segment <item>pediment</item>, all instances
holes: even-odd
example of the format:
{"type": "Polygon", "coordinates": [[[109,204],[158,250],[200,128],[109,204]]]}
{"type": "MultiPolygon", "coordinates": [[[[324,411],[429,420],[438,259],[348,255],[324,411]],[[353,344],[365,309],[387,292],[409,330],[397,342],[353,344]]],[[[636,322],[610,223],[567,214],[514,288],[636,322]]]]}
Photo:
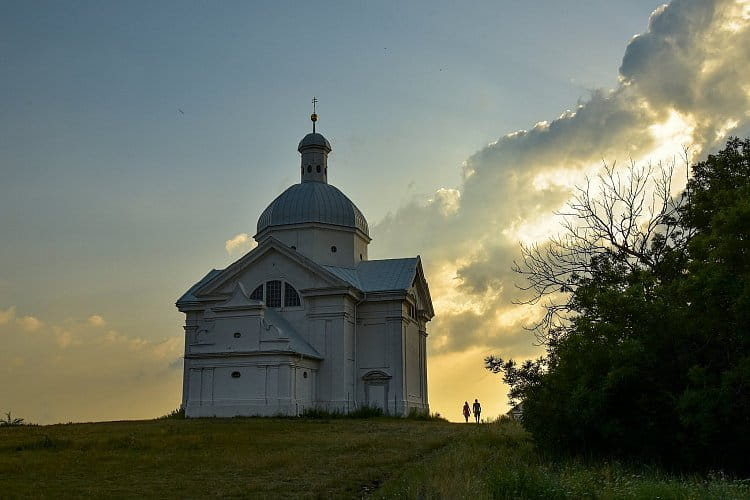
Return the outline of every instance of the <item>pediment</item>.
{"type": "MultiPolygon", "coordinates": [[[[220,296],[225,297],[228,293],[236,294],[235,285],[243,285],[242,294],[249,297],[252,290],[253,276],[264,276],[268,279],[274,279],[274,268],[278,269],[280,273],[293,274],[298,277],[300,283],[297,288],[318,288],[322,287],[341,288],[350,288],[349,284],[339,278],[323,267],[277,240],[271,237],[236,261],[193,292],[197,298],[210,298],[220,296]]],[[[237,301],[242,299],[237,295],[237,301]]]]}

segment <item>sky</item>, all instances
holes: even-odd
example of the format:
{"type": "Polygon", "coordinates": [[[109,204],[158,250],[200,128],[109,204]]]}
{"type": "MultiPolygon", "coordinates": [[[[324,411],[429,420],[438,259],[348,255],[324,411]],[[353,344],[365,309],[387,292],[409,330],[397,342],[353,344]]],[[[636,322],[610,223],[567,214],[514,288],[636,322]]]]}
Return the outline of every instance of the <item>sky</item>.
{"type": "MultiPolygon", "coordinates": [[[[153,418],[177,408],[181,398],[182,316],[173,305],[176,299],[211,268],[223,268],[249,250],[259,214],[284,188],[299,181],[297,143],[310,127],[311,97],[318,97],[319,130],[332,142],[328,179],[350,197],[368,218],[371,230],[370,259],[421,255],[437,314],[428,327],[428,379],[431,410],[458,421],[463,400],[479,398],[488,417],[507,411],[506,387],[482,366],[486,354],[526,359],[542,352],[524,326],[532,323],[539,311],[514,304],[519,280],[510,269],[522,243],[542,242],[560,228],[554,212],[564,207],[574,188],[608,162],[670,162],[687,145],[694,160],[720,148],[728,134],[750,136],[750,3],[746,0],[602,1],[456,2],[51,2],[6,0],[0,4],[0,327],[0,409],[37,423],[153,418]]],[[[680,189],[687,173],[677,165],[675,191],[680,189]]]]}

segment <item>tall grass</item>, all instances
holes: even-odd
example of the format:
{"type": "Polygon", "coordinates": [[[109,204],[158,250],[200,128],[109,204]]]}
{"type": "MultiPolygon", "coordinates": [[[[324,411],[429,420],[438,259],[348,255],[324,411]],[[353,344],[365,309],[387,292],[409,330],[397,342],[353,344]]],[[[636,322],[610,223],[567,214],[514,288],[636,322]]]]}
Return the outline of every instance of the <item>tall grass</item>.
{"type": "Polygon", "coordinates": [[[364,405],[350,412],[345,412],[338,410],[331,411],[320,408],[306,408],[301,415],[302,418],[311,419],[324,419],[328,420],[333,419],[342,419],[346,418],[351,419],[365,419],[383,417],[384,413],[382,409],[378,407],[373,407],[364,405]]]}
{"type": "Polygon", "coordinates": [[[490,424],[462,426],[466,432],[456,436],[452,443],[439,453],[422,462],[413,464],[397,479],[386,484],[378,493],[379,498],[555,499],[611,498],[716,499],[750,498],[750,480],[730,479],[717,474],[709,477],[668,475],[653,467],[613,462],[589,462],[581,460],[560,460],[545,456],[536,449],[530,436],[517,422],[507,420],[490,424]]]}

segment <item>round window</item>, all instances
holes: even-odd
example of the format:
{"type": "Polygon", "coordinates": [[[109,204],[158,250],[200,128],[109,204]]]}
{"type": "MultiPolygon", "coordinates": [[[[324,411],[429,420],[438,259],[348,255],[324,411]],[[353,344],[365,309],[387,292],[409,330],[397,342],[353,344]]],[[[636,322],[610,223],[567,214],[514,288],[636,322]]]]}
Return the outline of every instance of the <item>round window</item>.
{"type": "Polygon", "coordinates": [[[335,253],[336,251],[337,253],[337,248],[334,244],[334,246],[331,246],[331,252],[335,253]]]}
{"type": "Polygon", "coordinates": [[[308,378],[308,374],[305,370],[305,372],[303,372],[303,378],[308,378]]]}
{"type": "Polygon", "coordinates": [[[319,173],[321,172],[321,166],[319,165],[317,165],[316,169],[318,174],[319,173]]]}
{"type": "Polygon", "coordinates": [[[312,167],[313,166],[309,165],[307,167],[307,172],[310,173],[312,172],[312,167]]]}

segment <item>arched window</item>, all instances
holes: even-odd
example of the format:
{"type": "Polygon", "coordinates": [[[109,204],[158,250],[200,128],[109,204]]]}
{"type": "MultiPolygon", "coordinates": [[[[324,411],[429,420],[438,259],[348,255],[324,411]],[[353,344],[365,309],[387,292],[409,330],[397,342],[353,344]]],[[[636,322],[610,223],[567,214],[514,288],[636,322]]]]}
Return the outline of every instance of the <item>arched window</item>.
{"type": "Polygon", "coordinates": [[[275,308],[281,307],[281,281],[275,280],[266,282],[266,304],[268,307],[275,308]]]}
{"type": "Polygon", "coordinates": [[[254,300],[265,301],[267,307],[281,308],[283,298],[283,307],[301,307],[301,299],[296,289],[290,283],[279,280],[272,280],[258,286],[249,297],[254,300]],[[282,294],[282,282],[283,284],[283,297],[282,294]]]}
{"type": "Polygon", "coordinates": [[[299,307],[301,304],[300,298],[296,290],[288,283],[284,283],[284,307],[299,307]]]}

